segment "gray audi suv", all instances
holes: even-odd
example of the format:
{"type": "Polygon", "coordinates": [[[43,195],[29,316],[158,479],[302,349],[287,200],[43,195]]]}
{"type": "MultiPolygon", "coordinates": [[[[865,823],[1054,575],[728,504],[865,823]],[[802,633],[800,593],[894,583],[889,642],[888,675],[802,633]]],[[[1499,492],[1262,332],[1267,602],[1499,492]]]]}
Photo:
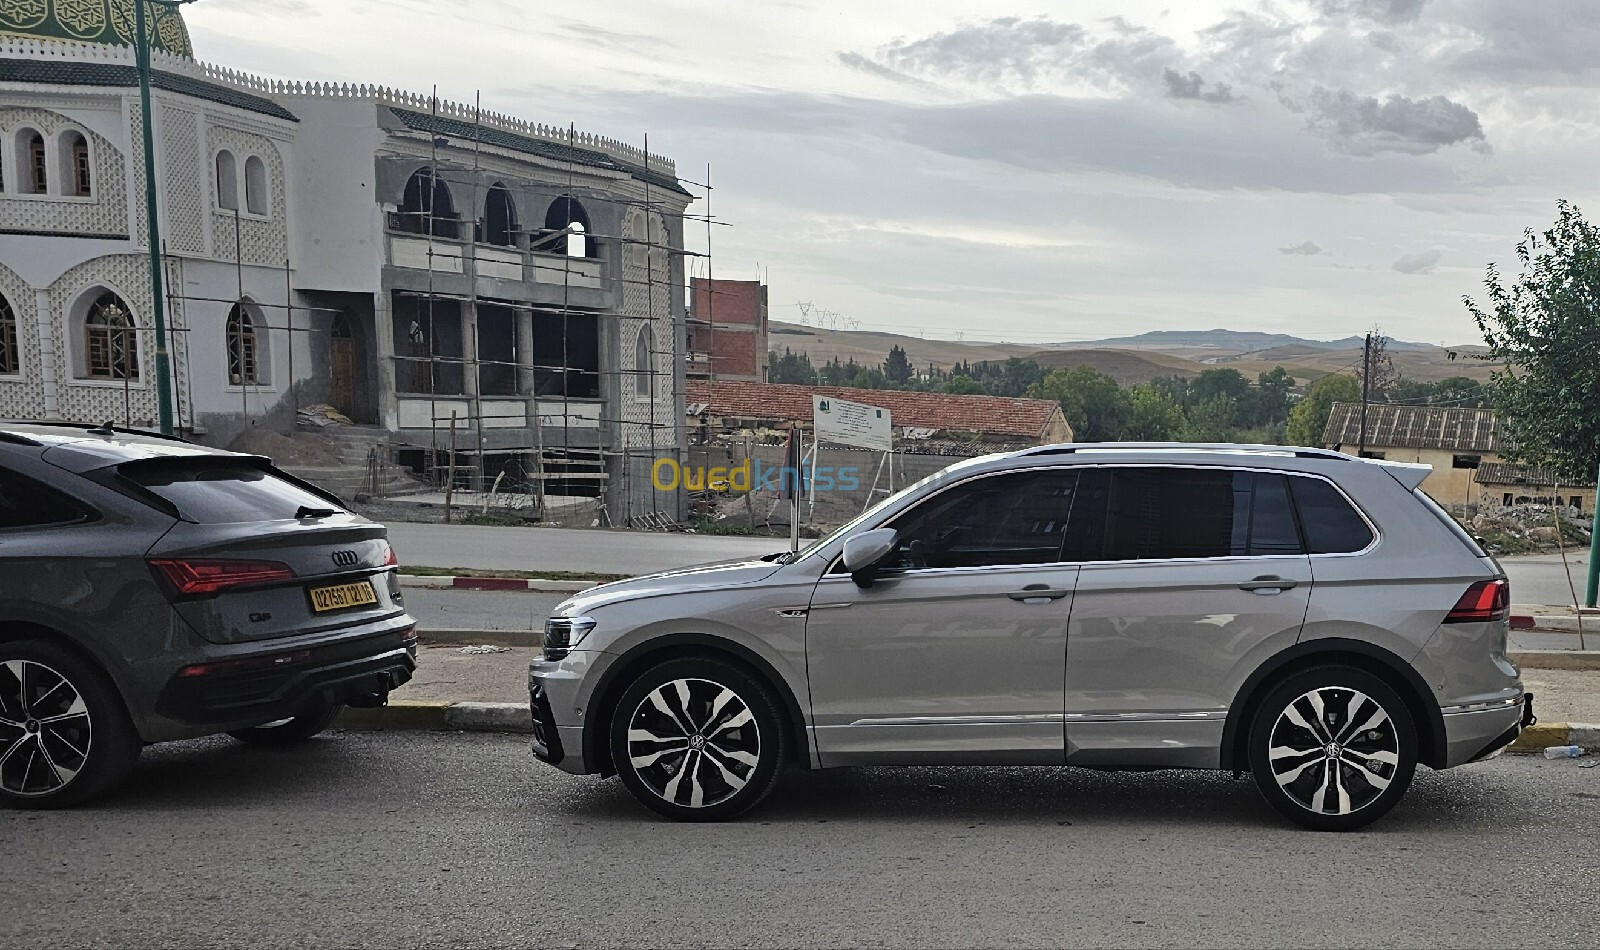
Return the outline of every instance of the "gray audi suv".
{"type": "Polygon", "coordinates": [[[1379,818],[1401,799],[1419,763],[1441,770],[1493,756],[1532,721],[1532,703],[1506,653],[1509,586],[1499,564],[1418,488],[1429,467],[1359,459],[1330,451],[1247,445],[1054,445],[964,461],[910,486],[799,553],[685,569],[602,585],[565,600],[547,622],[542,655],[529,669],[536,756],[571,773],[617,774],[643,805],[675,820],[716,820],[739,814],[771,792],[785,765],[1065,765],[1112,769],[1217,769],[1251,773],[1264,798],[1287,818],[1314,829],[1350,831],[1379,818]]]}
{"type": "Polygon", "coordinates": [[[415,625],[402,603],[386,529],[346,510],[338,498],[284,474],[262,457],[221,452],[177,440],[101,427],[0,423],[0,804],[16,807],[68,806],[107,791],[125,777],[145,744],[226,732],[248,743],[279,745],[305,740],[328,726],[344,705],[376,706],[415,669],[415,625]]]}

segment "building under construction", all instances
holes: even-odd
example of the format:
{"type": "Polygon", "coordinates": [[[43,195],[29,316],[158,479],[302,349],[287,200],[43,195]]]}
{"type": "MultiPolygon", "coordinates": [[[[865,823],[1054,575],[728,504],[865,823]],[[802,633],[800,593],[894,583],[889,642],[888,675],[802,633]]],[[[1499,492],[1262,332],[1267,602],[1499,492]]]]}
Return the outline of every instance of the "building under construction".
{"type": "MultiPolygon", "coordinates": [[[[194,61],[175,11],[159,20],[151,113],[175,405],[179,429],[211,444],[228,445],[251,429],[290,434],[306,408],[329,406],[358,425],[377,467],[403,466],[430,485],[602,499],[608,524],[649,523],[681,517],[682,499],[652,488],[651,464],[683,452],[686,226],[711,230],[709,186],[680,180],[672,161],[651,153],[645,136],[633,144],[484,111],[479,106],[376,86],[275,82],[194,61]]],[[[44,26],[0,38],[0,219],[0,417],[70,419],[147,426],[155,422],[154,322],[147,259],[140,108],[132,55],[109,24],[93,43],[62,39],[84,33],[54,27],[77,8],[52,4],[44,26]]]]}

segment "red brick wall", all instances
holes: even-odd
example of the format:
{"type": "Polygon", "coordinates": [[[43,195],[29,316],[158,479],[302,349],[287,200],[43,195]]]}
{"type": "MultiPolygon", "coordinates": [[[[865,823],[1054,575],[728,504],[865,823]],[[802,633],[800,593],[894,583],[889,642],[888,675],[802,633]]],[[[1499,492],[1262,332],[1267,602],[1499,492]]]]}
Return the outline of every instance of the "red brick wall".
{"type": "Polygon", "coordinates": [[[765,381],[768,338],[767,288],[758,281],[710,280],[695,277],[691,283],[691,300],[688,349],[692,353],[704,353],[710,355],[712,378],[765,381]]]}

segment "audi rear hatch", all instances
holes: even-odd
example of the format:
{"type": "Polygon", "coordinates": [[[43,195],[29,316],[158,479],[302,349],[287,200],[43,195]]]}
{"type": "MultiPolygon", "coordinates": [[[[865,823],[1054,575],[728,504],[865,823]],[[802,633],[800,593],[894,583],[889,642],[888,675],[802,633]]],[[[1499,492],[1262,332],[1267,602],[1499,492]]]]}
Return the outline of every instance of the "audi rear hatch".
{"type": "Polygon", "coordinates": [[[405,617],[385,528],[345,509],[336,497],[284,474],[259,457],[221,456],[138,460],[117,466],[116,475],[126,488],[180,519],[147,553],[148,566],[182,618],[206,639],[218,643],[236,643],[355,628],[383,629],[383,621],[405,617]]]}

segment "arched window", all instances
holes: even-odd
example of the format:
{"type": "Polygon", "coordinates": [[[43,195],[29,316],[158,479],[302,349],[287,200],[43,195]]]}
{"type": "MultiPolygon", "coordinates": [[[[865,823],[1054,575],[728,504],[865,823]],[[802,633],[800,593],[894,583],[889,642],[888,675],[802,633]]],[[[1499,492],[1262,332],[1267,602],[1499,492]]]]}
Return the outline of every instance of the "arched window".
{"type": "Polygon", "coordinates": [[[83,134],[75,130],[69,130],[61,134],[58,143],[58,154],[61,166],[60,179],[64,184],[64,194],[85,197],[92,195],[92,174],[88,141],[83,134]]]}
{"type": "Polygon", "coordinates": [[[413,174],[407,183],[394,229],[419,234],[431,234],[437,237],[456,238],[459,234],[459,223],[448,187],[432,168],[424,167],[413,174]]]}
{"type": "Polygon", "coordinates": [[[86,377],[93,379],[138,380],[139,376],[137,336],[131,313],[124,302],[114,293],[105,290],[90,305],[84,320],[86,365],[86,377]]]}
{"type": "Polygon", "coordinates": [[[517,224],[515,207],[508,189],[502,183],[497,183],[489,189],[485,204],[485,213],[484,241],[489,244],[510,247],[515,245],[516,241],[517,224]]]}
{"type": "Polygon", "coordinates": [[[588,215],[579,201],[569,196],[562,196],[550,204],[543,227],[547,233],[535,249],[546,253],[561,254],[572,257],[597,257],[598,253],[588,215]]]}
{"type": "Polygon", "coordinates": [[[9,302],[4,296],[0,294],[0,374],[16,374],[20,372],[20,365],[16,315],[9,302]]]}
{"type": "Polygon", "coordinates": [[[41,133],[31,128],[22,128],[16,135],[16,154],[21,168],[18,184],[20,192],[27,194],[46,194],[48,190],[48,168],[45,141],[41,133]]]}
{"type": "Polygon", "coordinates": [[[254,315],[242,302],[234,304],[229,313],[226,324],[227,370],[230,385],[252,386],[264,384],[266,376],[257,323],[254,315]]]}
{"type": "Polygon", "coordinates": [[[217,153],[215,162],[216,168],[217,202],[218,207],[225,210],[238,210],[240,206],[238,198],[238,177],[236,160],[231,151],[222,150],[217,153]]]}
{"type": "Polygon", "coordinates": [[[635,353],[635,390],[636,398],[642,400],[653,400],[656,396],[656,378],[654,370],[654,350],[653,331],[648,325],[640,329],[636,340],[635,353]]]}
{"type": "Polygon", "coordinates": [[[245,185],[246,209],[249,213],[264,216],[269,214],[269,188],[265,163],[259,156],[252,155],[247,158],[245,165],[245,185]]]}

